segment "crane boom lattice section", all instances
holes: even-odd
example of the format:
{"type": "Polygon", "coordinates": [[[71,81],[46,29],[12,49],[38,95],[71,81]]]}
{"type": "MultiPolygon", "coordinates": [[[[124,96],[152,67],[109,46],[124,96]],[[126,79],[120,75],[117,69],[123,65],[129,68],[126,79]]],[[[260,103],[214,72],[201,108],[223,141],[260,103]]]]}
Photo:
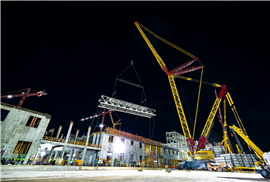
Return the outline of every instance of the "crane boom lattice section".
{"type": "Polygon", "coordinates": [[[140,116],[144,117],[151,118],[154,116],[156,116],[156,114],[153,114],[157,111],[154,109],[153,109],[139,105],[124,101],[106,96],[102,95],[101,98],[100,100],[99,98],[100,105],[99,103],[98,107],[103,108],[110,110],[122,112],[126,113],[140,116]]]}
{"type": "Polygon", "coordinates": [[[207,137],[213,121],[215,117],[217,110],[220,104],[222,99],[218,98],[215,101],[215,103],[212,108],[211,113],[208,118],[207,121],[207,123],[206,123],[201,135],[205,137],[207,137]]]}
{"type": "Polygon", "coordinates": [[[191,136],[188,125],[184,112],[179,95],[177,89],[174,79],[174,76],[172,75],[168,75],[168,77],[172,92],[176,106],[177,110],[180,120],[180,121],[183,131],[185,138],[186,139],[190,139],[191,137],[191,136]]]}
{"type": "Polygon", "coordinates": [[[165,71],[167,74],[168,72],[167,68],[166,66],[162,59],[158,54],[148,39],[140,27],[138,23],[139,22],[135,22],[135,24],[137,28],[141,34],[147,44],[154,55],[158,63],[164,72],[165,71]]]}
{"type": "Polygon", "coordinates": [[[243,130],[239,128],[234,125],[233,126],[229,126],[229,128],[233,129],[238,135],[242,137],[247,144],[254,150],[254,152],[258,153],[260,156],[261,157],[263,158],[263,151],[261,151],[261,149],[256,146],[249,138],[244,132],[243,130]]]}
{"type": "Polygon", "coordinates": [[[197,148],[196,150],[198,151],[204,148],[205,148],[205,142],[207,142],[207,138],[210,131],[213,125],[212,124],[216,114],[221,102],[223,97],[225,96],[226,92],[226,87],[227,86],[223,85],[221,90],[218,96],[215,101],[210,113],[207,120],[205,125],[198,142],[197,148]]]}

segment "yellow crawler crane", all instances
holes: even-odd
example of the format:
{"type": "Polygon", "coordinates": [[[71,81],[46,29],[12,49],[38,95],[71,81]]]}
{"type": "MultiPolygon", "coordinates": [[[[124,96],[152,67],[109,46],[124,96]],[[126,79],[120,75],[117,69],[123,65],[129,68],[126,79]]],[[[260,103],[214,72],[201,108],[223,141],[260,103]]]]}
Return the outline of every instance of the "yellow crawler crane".
{"type": "Polygon", "coordinates": [[[167,74],[172,92],[177,110],[180,121],[183,131],[186,140],[191,153],[194,154],[194,142],[192,138],[184,112],[180,98],[177,89],[176,85],[174,80],[177,75],[179,76],[179,75],[197,70],[203,68],[203,66],[191,67],[192,68],[183,69],[186,67],[190,65],[199,59],[190,53],[171,43],[160,37],[145,27],[141,24],[137,22],[135,22],[135,24],[137,28],[155,57],[162,70],[167,74]],[[175,48],[185,54],[195,59],[188,62],[187,62],[169,72],[165,64],[162,59],[158,54],[146,36],[143,31],[142,28],[143,28],[151,34],[157,38],[175,48]]]}
{"type": "Polygon", "coordinates": [[[246,135],[243,130],[239,128],[234,125],[233,126],[229,126],[230,129],[234,130],[237,134],[243,138],[243,139],[247,144],[254,152],[258,157],[261,160],[256,162],[255,161],[255,166],[263,166],[263,169],[261,170],[259,170],[261,175],[265,178],[268,179],[270,179],[270,152],[264,152],[252,142],[249,138],[250,137],[246,135]]]}

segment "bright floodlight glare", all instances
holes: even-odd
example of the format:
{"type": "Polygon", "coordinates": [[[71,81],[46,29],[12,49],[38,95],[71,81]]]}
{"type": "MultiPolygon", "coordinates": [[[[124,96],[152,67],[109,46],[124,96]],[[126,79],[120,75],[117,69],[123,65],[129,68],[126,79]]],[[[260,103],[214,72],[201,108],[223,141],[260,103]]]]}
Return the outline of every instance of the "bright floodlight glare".
{"type": "Polygon", "coordinates": [[[41,156],[43,157],[46,153],[45,152],[41,152],[41,156]]]}
{"type": "Polygon", "coordinates": [[[81,120],[84,121],[84,119],[81,120]]]}
{"type": "Polygon", "coordinates": [[[100,127],[103,127],[105,125],[101,124],[100,123],[100,127]]]}
{"type": "Polygon", "coordinates": [[[119,153],[123,153],[125,149],[125,147],[123,143],[119,141],[117,141],[114,145],[114,150],[119,153]]]}
{"type": "Polygon", "coordinates": [[[6,97],[11,98],[12,98],[12,95],[9,95],[6,97]]]}

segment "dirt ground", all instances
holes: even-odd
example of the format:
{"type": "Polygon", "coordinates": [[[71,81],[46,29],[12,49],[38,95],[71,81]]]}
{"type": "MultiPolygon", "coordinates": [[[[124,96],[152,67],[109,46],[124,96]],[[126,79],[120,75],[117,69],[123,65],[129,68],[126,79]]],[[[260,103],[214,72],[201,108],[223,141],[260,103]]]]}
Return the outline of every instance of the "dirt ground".
{"type": "Polygon", "coordinates": [[[1,181],[26,182],[24,181],[39,182],[90,182],[94,181],[115,182],[134,182],[138,181],[143,182],[179,182],[177,181],[186,182],[192,182],[196,181],[203,182],[207,182],[211,181],[216,182],[222,182],[243,181],[247,182],[262,181],[270,181],[263,178],[260,174],[252,173],[226,172],[220,172],[198,171],[172,171],[170,174],[165,171],[157,170],[145,170],[141,172],[137,170],[120,170],[88,171],[83,171],[1,171],[1,181]]]}

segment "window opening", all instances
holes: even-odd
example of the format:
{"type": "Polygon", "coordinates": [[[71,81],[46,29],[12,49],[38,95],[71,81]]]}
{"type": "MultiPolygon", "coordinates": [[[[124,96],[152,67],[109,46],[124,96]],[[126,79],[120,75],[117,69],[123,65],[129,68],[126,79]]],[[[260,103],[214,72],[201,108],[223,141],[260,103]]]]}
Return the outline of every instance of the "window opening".
{"type": "Polygon", "coordinates": [[[13,152],[15,154],[27,154],[28,151],[32,143],[33,142],[19,141],[16,146],[13,152]]]}
{"type": "Polygon", "coordinates": [[[10,111],[9,110],[1,109],[1,121],[4,121],[10,111]]]}
{"type": "Polygon", "coordinates": [[[41,120],[41,118],[33,117],[35,116],[30,116],[26,124],[26,126],[37,128],[38,127],[41,120]]]}
{"type": "Polygon", "coordinates": [[[109,142],[112,143],[113,143],[113,136],[109,136],[109,142]]]}

